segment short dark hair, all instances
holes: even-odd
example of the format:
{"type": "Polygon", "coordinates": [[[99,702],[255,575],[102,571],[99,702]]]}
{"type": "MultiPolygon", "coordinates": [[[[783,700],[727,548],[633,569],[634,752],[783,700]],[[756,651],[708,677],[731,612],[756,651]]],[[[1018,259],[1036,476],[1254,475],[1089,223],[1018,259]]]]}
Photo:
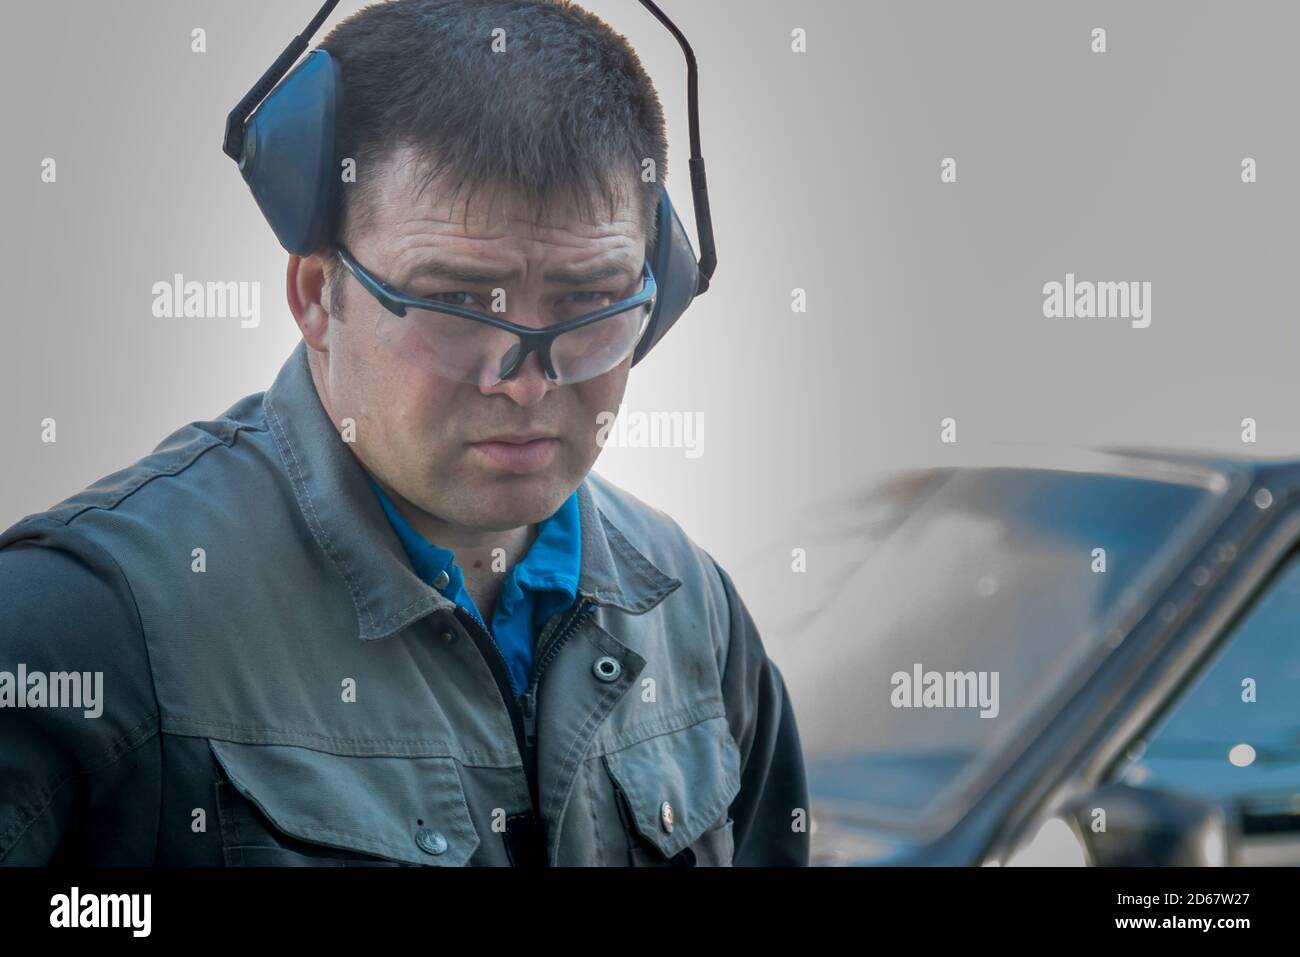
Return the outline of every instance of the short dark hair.
{"type": "MultiPolygon", "coordinates": [[[[418,156],[420,193],[442,174],[455,181],[453,203],[462,186],[483,187],[522,199],[532,213],[557,200],[570,200],[588,218],[598,197],[613,210],[628,199],[622,184],[637,183],[642,222],[648,242],[668,165],[664,113],[652,83],[627,40],[590,12],[566,0],[395,0],[368,5],[338,24],[319,45],[341,64],[343,96],[339,137],[340,155],[356,159],[357,183],[344,185],[339,234],[350,238],[365,230],[373,217],[374,178],[366,176],[407,146],[418,156]],[[504,30],[505,53],[491,51],[496,29],[504,30]],[[640,173],[645,159],[653,160],[655,176],[647,183],[640,173]]],[[[334,252],[327,260],[332,295],[342,290],[343,267],[334,252]]]]}

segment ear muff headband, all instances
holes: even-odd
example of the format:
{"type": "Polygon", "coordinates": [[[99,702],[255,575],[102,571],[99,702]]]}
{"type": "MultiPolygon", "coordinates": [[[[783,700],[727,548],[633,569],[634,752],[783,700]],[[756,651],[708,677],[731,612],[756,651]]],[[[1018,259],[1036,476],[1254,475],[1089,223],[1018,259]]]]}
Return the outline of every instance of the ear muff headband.
{"type": "MultiPolygon", "coordinates": [[[[223,149],[237,164],[267,222],[286,251],[304,258],[332,244],[336,235],[341,201],[337,127],[344,91],[340,67],[326,50],[316,49],[294,68],[309,41],[340,0],[328,0],[303,32],[294,39],[228,117],[223,149]]],[[[689,162],[696,222],[703,256],[697,260],[689,238],[665,189],[661,192],[653,235],[647,254],[660,290],[656,305],[632,356],[635,366],[671,328],[694,299],[708,289],[716,262],[703,159],[699,154],[698,81],[695,57],[684,36],[651,0],[639,0],[677,39],[687,59],[691,154],[689,162]]]]}

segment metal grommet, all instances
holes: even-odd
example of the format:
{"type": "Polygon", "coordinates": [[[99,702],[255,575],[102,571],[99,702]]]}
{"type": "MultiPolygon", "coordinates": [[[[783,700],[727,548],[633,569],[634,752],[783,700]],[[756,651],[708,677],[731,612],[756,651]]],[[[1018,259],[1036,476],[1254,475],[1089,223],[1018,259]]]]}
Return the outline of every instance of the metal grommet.
{"type": "Polygon", "coordinates": [[[439,855],[447,851],[448,843],[441,833],[429,828],[421,828],[416,832],[415,839],[420,849],[432,855],[439,855]]]}
{"type": "Polygon", "coordinates": [[[620,662],[616,659],[608,656],[602,656],[593,663],[593,673],[600,681],[612,682],[620,676],[622,669],[620,662]]]}
{"type": "Polygon", "coordinates": [[[451,580],[449,575],[444,569],[435,576],[433,583],[434,587],[439,590],[443,590],[447,587],[451,580]]]}
{"type": "Polygon", "coordinates": [[[660,819],[663,827],[666,832],[671,834],[674,824],[674,813],[673,808],[670,802],[665,801],[661,804],[660,813],[660,819]]]}

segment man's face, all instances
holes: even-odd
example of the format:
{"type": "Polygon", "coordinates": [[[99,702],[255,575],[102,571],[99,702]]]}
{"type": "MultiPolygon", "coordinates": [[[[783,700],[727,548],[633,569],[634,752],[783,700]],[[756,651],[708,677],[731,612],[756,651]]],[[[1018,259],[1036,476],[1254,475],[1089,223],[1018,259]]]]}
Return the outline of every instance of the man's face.
{"type": "MultiPolygon", "coordinates": [[[[326,351],[312,356],[319,391],[336,424],[348,416],[357,422],[353,449],[368,470],[399,495],[438,520],[467,530],[506,531],[541,521],[555,511],[584,478],[598,456],[599,412],[616,412],[625,390],[631,355],[606,374],[579,383],[558,385],[546,377],[536,353],[530,354],[514,379],[491,386],[472,385],[439,376],[417,352],[394,350],[376,335],[376,323],[392,316],[348,274],[340,307],[327,303],[326,351]],[[513,462],[519,451],[476,444],[497,436],[535,432],[555,437],[528,450],[529,462],[513,462]]],[[[632,280],[597,282],[590,290],[635,290],[646,249],[634,192],[610,222],[582,222],[576,210],[552,209],[540,223],[530,222],[504,196],[491,205],[484,191],[475,191],[467,214],[461,198],[453,214],[444,185],[436,181],[418,197],[409,154],[402,153],[383,170],[374,220],[365,235],[352,237],[348,249],[366,269],[412,295],[460,304],[470,300],[449,294],[468,292],[482,301],[492,290],[468,288],[463,281],[412,275],[430,260],[483,272],[517,271],[517,279],[500,284],[506,291],[506,319],[519,325],[543,326],[547,304],[570,296],[581,302],[583,289],[546,282],[541,275],[560,267],[624,266],[632,280]]]]}

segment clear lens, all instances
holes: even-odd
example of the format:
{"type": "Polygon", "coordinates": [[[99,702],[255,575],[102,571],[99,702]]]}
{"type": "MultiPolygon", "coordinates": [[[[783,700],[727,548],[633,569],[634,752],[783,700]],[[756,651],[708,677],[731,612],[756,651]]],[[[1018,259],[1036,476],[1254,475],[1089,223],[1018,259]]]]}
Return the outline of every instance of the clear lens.
{"type": "Polygon", "coordinates": [[[458,381],[477,383],[486,378],[489,383],[499,378],[491,369],[490,359],[495,355],[497,362],[518,343],[518,337],[508,332],[467,319],[429,310],[406,309],[406,316],[398,317],[386,311],[382,312],[376,326],[376,335],[386,346],[405,360],[422,365],[441,376],[458,381]]]}
{"type": "Polygon", "coordinates": [[[652,301],[560,335],[551,344],[550,355],[560,384],[579,382],[605,374],[620,364],[632,351],[645,328],[653,307],[652,301]]]}
{"type": "MultiPolygon", "coordinates": [[[[385,310],[377,321],[375,332],[381,343],[405,360],[420,363],[442,377],[488,388],[502,381],[502,374],[513,362],[522,342],[517,335],[481,322],[439,312],[407,308],[406,315],[400,318],[385,310]]],[[[551,341],[550,355],[559,385],[580,382],[610,372],[632,352],[647,324],[654,302],[650,301],[562,334],[551,341]]],[[[581,304],[587,313],[592,311],[589,305],[581,304]]],[[[564,322],[583,313],[562,318],[564,322]]]]}

